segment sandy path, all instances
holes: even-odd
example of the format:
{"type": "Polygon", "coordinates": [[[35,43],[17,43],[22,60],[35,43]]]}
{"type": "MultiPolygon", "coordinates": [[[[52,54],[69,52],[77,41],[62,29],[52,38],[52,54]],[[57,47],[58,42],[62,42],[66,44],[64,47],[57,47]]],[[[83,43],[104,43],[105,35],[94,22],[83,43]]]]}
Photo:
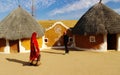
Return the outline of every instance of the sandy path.
{"type": "Polygon", "coordinates": [[[120,52],[114,51],[104,52],[100,52],[82,51],[70,51],[70,54],[66,55],[63,55],[64,51],[60,50],[45,50],[41,52],[42,56],[41,61],[42,64],[41,65],[36,67],[34,66],[29,66],[28,63],[29,57],[29,53],[11,54],[0,54],[0,75],[120,75],[120,52]]]}

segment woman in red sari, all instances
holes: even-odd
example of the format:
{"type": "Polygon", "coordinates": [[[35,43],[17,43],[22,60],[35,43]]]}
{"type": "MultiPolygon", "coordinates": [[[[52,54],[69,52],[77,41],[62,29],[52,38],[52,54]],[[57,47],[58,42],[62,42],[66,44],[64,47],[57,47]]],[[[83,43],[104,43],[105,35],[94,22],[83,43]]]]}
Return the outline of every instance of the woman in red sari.
{"type": "Polygon", "coordinates": [[[31,45],[30,49],[31,47],[30,56],[30,65],[37,65],[35,66],[39,65],[40,57],[41,57],[38,43],[36,38],[37,34],[36,32],[33,32],[31,39],[30,45],[31,45]],[[36,62],[36,63],[35,64],[35,62],[36,62]]]}

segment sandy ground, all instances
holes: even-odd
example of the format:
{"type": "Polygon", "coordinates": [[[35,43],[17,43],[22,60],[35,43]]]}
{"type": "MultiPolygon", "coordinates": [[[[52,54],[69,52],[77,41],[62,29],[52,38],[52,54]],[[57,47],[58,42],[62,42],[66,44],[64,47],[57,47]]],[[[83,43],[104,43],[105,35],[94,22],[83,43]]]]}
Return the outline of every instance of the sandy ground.
{"type": "Polygon", "coordinates": [[[28,65],[29,57],[29,53],[25,53],[11,54],[0,54],[0,75],[120,75],[120,52],[115,51],[101,52],[82,51],[70,51],[70,53],[66,55],[64,55],[64,51],[62,50],[45,50],[41,52],[42,56],[41,59],[41,63],[43,63],[39,66],[30,66],[28,65]]]}

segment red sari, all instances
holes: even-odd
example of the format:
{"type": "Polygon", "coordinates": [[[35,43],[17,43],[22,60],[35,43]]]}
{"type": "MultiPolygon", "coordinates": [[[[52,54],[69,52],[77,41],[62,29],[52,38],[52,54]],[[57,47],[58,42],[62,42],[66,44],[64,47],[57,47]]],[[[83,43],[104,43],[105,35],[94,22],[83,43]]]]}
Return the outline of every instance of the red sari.
{"type": "Polygon", "coordinates": [[[31,46],[30,57],[30,61],[38,60],[38,58],[40,54],[40,52],[37,40],[36,38],[37,34],[35,31],[32,35],[30,44],[31,46]]]}

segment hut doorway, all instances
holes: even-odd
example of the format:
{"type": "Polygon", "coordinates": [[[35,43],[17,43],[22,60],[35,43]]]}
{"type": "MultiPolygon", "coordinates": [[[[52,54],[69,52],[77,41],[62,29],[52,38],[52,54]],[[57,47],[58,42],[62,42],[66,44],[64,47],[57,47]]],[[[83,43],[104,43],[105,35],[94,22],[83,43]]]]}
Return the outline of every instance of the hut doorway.
{"type": "Polygon", "coordinates": [[[4,49],[6,45],[6,40],[4,39],[0,39],[0,52],[4,52],[4,49]]]}
{"type": "Polygon", "coordinates": [[[19,51],[19,40],[9,40],[10,50],[11,53],[18,53],[19,51]]]}
{"type": "Polygon", "coordinates": [[[116,50],[117,48],[117,35],[115,34],[108,34],[107,37],[107,49],[110,50],[116,50]]]}

